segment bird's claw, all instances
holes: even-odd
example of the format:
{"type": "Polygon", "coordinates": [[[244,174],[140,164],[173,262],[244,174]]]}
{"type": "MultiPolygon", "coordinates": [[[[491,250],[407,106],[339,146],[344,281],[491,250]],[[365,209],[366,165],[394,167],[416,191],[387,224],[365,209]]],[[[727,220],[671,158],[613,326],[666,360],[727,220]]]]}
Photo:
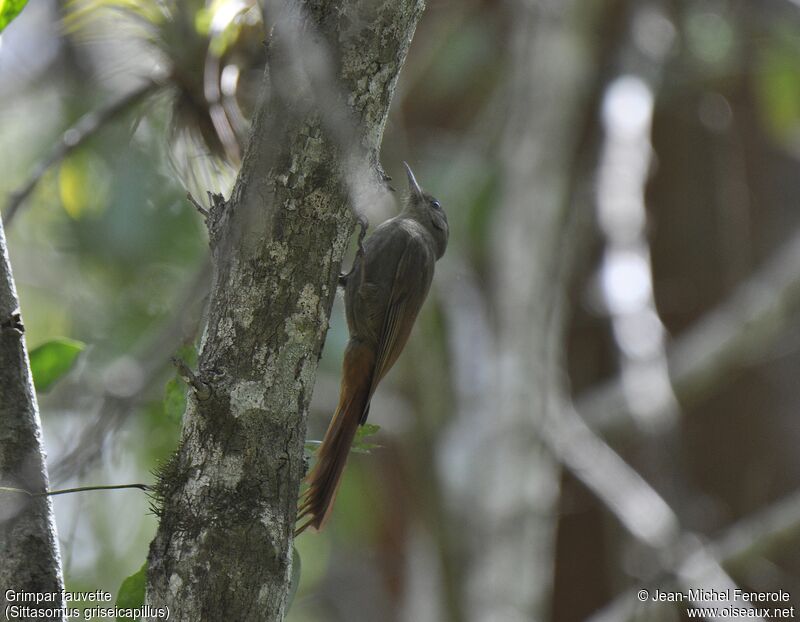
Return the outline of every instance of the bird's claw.
{"type": "Polygon", "coordinates": [[[366,235],[369,225],[367,218],[363,214],[358,214],[356,217],[360,230],[357,241],[358,248],[357,253],[357,257],[364,256],[364,248],[363,241],[366,235]]]}
{"type": "Polygon", "coordinates": [[[391,182],[392,178],[383,168],[378,160],[375,167],[378,175],[379,181],[382,185],[386,187],[390,192],[395,192],[395,190],[389,182],[391,182]]]}
{"type": "Polygon", "coordinates": [[[346,273],[341,273],[338,278],[338,282],[340,286],[345,287],[349,278],[354,271],[359,259],[364,256],[365,252],[363,241],[366,235],[369,225],[367,218],[361,214],[356,214],[356,220],[360,229],[357,241],[358,248],[350,270],[346,273]]]}

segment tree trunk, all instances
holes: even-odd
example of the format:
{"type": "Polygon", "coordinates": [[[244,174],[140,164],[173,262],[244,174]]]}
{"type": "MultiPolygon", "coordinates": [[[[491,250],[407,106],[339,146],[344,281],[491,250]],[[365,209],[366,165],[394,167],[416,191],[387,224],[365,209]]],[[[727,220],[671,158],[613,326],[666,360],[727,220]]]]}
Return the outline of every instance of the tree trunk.
{"type": "MultiPolygon", "coordinates": [[[[0,222],[0,486],[44,493],[49,486],[37,403],[19,313],[19,304],[12,275],[3,227],[0,222]]],[[[5,616],[6,608],[15,604],[55,610],[57,614],[36,616],[19,615],[20,619],[65,620],[61,614],[63,579],[51,497],[32,497],[19,493],[0,491],[0,587],[0,615],[5,616]],[[20,602],[18,597],[7,598],[8,591],[57,595],[54,601],[36,605],[29,602],[20,602]]]]}
{"type": "Polygon", "coordinates": [[[422,0],[351,0],[336,3],[319,0],[270,7],[268,23],[276,25],[268,47],[268,75],[241,171],[230,200],[212,206],[209,223],[215,268],[207,324],[200,351],[198,379],[211,392],[190,390],[179,452],[162,470],[158,494],[160,525],[150,550],[147,603],[152,607],[169,606],[171,620],[283,620],[291,572],[291,546],[299,484],[305,470],[303,455],[307,410],[328,325],[341,261],[355,222],[350,206],[380,187],[381,173],[377,156],[392,94],[422,9],[422,0]],[[369,164],[369,175],[353,175],[350,167],[369,164]]]}

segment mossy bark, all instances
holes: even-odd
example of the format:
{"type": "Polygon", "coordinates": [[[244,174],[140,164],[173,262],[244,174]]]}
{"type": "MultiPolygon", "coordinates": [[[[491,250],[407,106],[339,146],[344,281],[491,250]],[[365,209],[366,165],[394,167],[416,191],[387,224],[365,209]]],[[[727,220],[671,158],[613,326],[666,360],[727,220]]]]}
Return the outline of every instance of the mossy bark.
{"type": "Polygon", "coordinates": [[[291,546],[299,485],[304,473],[303,447],[308,406],[327,329],[341,262],[355,223],[352,205],[354,194],[380,188],[382,174],[377,156],[391,98],[423,5],[422,0],[325,2],[321,0],[275,7],[274,33],[268,45],[268,76],[238,180],[229,201],[218,201],[208,217],[215,270],[206,328],[198,363],[198,378],[211,388],[211,396],[202,400],[190,391],[180,449],[159,478],[160,527],[150,549],[147,602],[152,606],[169,606],[171,620],[283,620],[291,572],[291,546]],[[298,55],[308,50],[315,55],[328,50],[322,74],[314,75],[321,65],[307,62],[298,69],[298,55]],[[352,182],[352,161],[360,160],[368,173],[352,182]]]}

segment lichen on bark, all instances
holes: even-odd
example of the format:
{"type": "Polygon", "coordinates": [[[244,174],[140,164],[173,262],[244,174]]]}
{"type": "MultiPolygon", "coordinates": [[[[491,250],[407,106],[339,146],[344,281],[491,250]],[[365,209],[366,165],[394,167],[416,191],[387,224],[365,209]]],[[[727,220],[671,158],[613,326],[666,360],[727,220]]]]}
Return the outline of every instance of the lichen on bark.
{"type": "Polygon", "coordinates": [[[284,617],[291,570],[291,543],[299,484],[304,472],[303,449],[308,407],[327,328],[341,262],[355,223],[352,201],[381,187],[382,173],[377,156],[392,94],[423,6],[421,0],[320,2],[272,4],[274,34],[268,45],[268,73],[239,177],[229,200],[214,203],[210,219],[210,237],[215,268],[206,326],[198,364],[198,377],[213,390],[207,400],[189,395],[179,450],[161,472],[158,494],[159,530],[150,548],[147,602],[153,606],[167,605],[174,620],[279,620],[284,617]],[[305,74],[295,66],[304,48],[291,47],[291,41],[318,41],[329,54],[324,69],[333,75],[314,75],[314,63],[305,66],[305,74]],[[352,161],[362,162],[367,174],[350,178],[352,161]]]}

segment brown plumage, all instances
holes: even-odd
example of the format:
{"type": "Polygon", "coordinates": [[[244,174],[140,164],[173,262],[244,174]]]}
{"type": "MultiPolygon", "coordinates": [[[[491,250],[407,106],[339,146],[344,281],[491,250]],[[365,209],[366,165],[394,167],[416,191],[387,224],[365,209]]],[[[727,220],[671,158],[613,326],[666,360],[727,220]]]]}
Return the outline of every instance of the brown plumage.
{"type": "Polygon", "coordinates": [[[445,252],[449,231],[446,217],[438,201],[421,190],[408,164],[409,196],[401,213],[378,227],[364,244],[363,254],[358,255],[350,274],[345,277],[345,307],[350,337],[344,356],[339,403],[318,452],[316,465],[307,478],[309,486],[301,499],[297,521],[308,518],[296,531],[296,535],[310,526],[320,529],[329,516],[338,486],[357,428],[366,422],[372,397],[378,384],[395,363],[409,336],[417,315],[427,295],[433,276],[435,263],[445,252]]]}

